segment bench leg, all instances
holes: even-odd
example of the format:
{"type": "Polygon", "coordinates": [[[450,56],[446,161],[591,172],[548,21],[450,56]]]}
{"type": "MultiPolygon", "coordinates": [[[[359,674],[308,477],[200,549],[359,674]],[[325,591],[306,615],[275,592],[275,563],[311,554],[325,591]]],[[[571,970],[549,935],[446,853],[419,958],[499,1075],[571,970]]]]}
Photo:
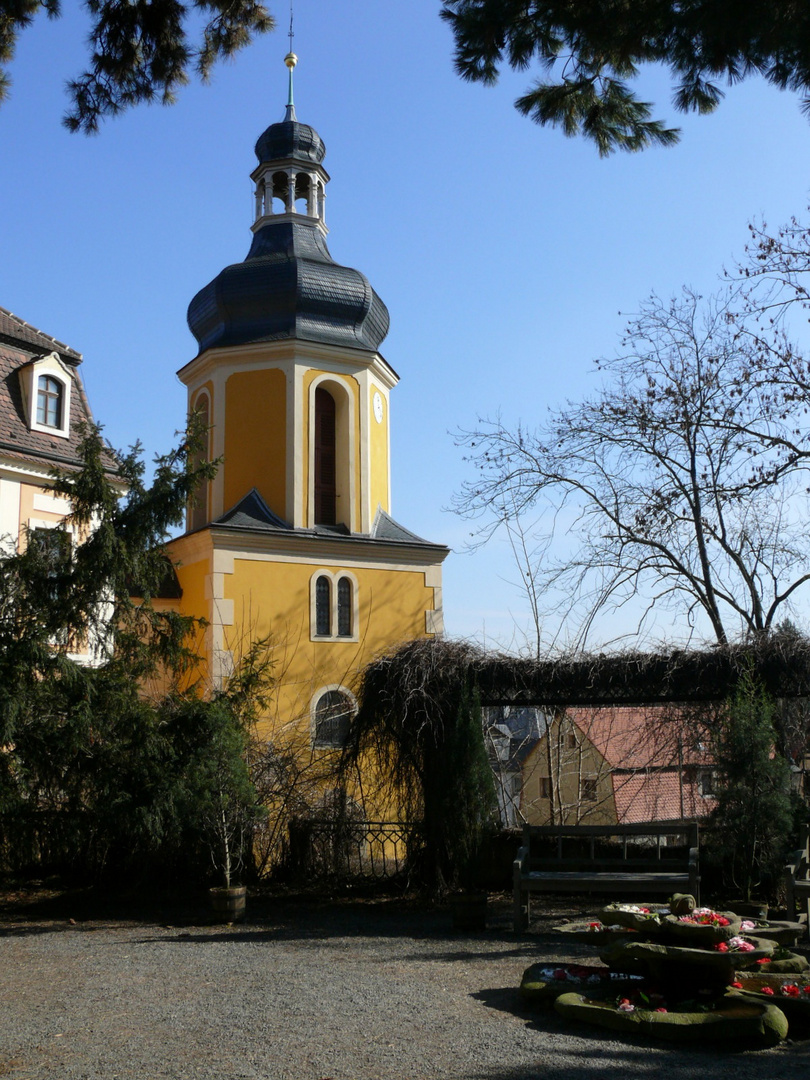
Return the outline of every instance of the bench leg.
{"type": "Polygon", "coordinates": [[[796,917],[796,908],[795,895],[793,885],[793,875],[789,869],[785,871],[784,879],[786,898],[786,911],[788,920],[795,921],[796,917]]]}

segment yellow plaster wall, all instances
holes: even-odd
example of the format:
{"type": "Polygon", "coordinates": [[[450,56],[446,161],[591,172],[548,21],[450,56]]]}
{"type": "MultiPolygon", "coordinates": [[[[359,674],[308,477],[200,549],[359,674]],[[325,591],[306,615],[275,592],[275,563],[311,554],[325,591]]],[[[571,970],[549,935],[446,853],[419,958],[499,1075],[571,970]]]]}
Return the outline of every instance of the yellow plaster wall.
{"type": "Polygon", "coordinates": [[[378,423],[374,417],[372,404],[375,388],[370,388],[371,400],[369,404],[370,426],[371,482],[370,503],[372,518],[379,504],[385,512],[390,513],[388,442],[389,419],[388,412],[388,402],[382,393],[383,409],[382,423],[378,423]]]}
{"type": "Polygon", "coordinates": [[[423,572],[348,567],[357,579],[358,613],[358,641],[311,641],[310,602],[311,577],[320,569],[336,570],[341,568],[320,564],[262,561],[236,558],[233,574],[224,576],[225,597],[234,601],[234,627],[228,631],[230,648],[238,650],[244,642],[270,634],[279,657],[279,672],[283,674],[278,713],[289,720],[300,716],[308,724],[313,695],[327,685],[353,686],[357,671],[374,657],[397,641],[425,635],[425,610],[433,608],[433,589],[425,586],[423,572]]]}
{"type": "Polygon", "coordinates": [[[548,732],[531,750],[523,764],[522,775],[521,812],[528,823],[537,825],[554,823],[569,824],[615,824],[617,819],[610,769],[606,761],[589,739],[568,718],[557,716],[551,725],[548,732]],[[580,797],[581,779],[596,779],[596,801],[583,802],[580,797]],[[541,794],[541,779],[551,776],[553,804],[541,794]],[[569,744],[571,737],[576,743],[575,747],[569,744]]]}
{"type": "MultiPolygon", "coordinates": [[[[434,589],[425,585],[425,570],[404,568],[400,570],[341,564],[272,560],[236,554],[232,563],[221,551],[216,567],[229,571],[215,576],[214,585],[222,587],[223,611],[229,611],[232,601],[233,623],[222,627],[222,646],[230,652],[236,664],[254,640],[269,636],[276,683],[268,714],[259,721],[258,736],[292,749],[304,771],[326,791],[335,781],[329,767],[336,757],[336,750],[312,746],[312,706],[326,686],[354,690],[359,672],[369,661],[398,642],[425,635],[425,612],[434,606],[434,589]],[[311,641],[311,580],[321,570],[333,573],[349,570],[357,582],[358,640],[311,641]]],[[[204,533],[180,538],[169,545],[184,596],[175,606],[185,614],[212,619],[218,610],[211,602],[213,553],[204,533]]],[[[366,762],[363,771],[363,794],[367,814],[378,820],[397,819],[397,810],[378,790],[376,763],[366,762]]],[[[205,690],[209,685],[210,647],[217,627],[210,626],[203,637],[205,656],[194,676],[205,690]]],[[[349,784],[348,796],[361,798],[349,784]]]]}
{"type": "Polygon", "coordinates": [[[271,509],[282,518],[286,518],[286,375],[278,369],[234,373],[228,378],[226,388],[223,478],[224,484],[224,506],[227,510],[256,486],[271,509]]]}

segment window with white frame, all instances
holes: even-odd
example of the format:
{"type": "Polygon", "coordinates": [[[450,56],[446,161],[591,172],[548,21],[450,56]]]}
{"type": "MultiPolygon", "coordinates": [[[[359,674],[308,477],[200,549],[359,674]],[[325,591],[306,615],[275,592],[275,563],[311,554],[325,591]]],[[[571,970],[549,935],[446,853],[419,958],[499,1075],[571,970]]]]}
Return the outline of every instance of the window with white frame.
{"type": "Polygon", "coordinates": [[[66,438],[70,436],[70,403],[73,375],[55,352],[35,360],[20,369],[19,374],[24,409],[30,430],[66,438]]]}
{"type": "Polygon", "coordinates": [[[347,571],[333,572],[326,570],[318,570],[311,580],[311,640],[336,640],[357,641],[358,602],[357,591],[357,583],[354,575],[347,571]]]}

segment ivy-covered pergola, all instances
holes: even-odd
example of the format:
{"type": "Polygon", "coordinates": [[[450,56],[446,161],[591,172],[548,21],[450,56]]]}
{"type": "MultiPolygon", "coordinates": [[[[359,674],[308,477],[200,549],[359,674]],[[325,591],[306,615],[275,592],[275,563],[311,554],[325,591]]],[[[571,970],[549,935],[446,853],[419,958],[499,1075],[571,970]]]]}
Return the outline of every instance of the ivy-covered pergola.
{"type": "Polygon", "coordinates": [[[402,717],[454,706],[462,686],[475,686],[483,705],[532,705],[553,709],[575,706],[682,704],[723,701],[733,693],[743,672],[751,673],[767,692],[775,698],[810,698],[810,642],[796,633],[771,634],[749,643],[702,649],[673,649],[665,651],[562,655],[540,660],[492,652],[467,642],[439,639],[412,640],[373,662],[365,671],[360,693],[365,707],[385,705],[396,709],[402,717]]]}

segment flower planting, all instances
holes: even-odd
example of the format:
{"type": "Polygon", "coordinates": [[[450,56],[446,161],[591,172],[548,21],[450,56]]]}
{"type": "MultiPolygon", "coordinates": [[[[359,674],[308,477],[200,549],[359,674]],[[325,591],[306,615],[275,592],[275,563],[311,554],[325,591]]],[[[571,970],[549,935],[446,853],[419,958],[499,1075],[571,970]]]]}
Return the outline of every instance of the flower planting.
{"type": "Polygon", "coordinates": [[[535,965],[526,972],[521,990],[528,999],[552,1003],[557,1011],[565,1017],[621,1031],[629,1031],[678,1042],[693,1041],[755,1047],[773,1046],[789,1034],[797,1038],[810,1033],[810,978],[807,961],[778,943],[777,935],[794,940],[802,927],[741,918],[730,912],[680,904],[676,910],[643,904],[610,904],[589,921],[564,925],[557,930],[598,946],[603,967],[567,965],[535,965]]]}

